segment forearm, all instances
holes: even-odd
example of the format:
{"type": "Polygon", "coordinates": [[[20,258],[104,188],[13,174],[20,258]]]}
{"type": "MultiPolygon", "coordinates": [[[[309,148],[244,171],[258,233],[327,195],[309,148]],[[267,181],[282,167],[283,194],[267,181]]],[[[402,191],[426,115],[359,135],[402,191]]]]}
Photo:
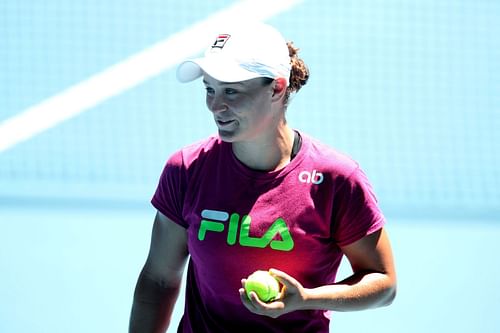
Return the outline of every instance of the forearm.
{"type": "Polygon", "coordinates": [[[169,325],[174,306],[178,296],[180,288],[180,282],[176,284],[167,286],[163,286],[149,277],[143,272],[139,277],[135,291],[129,326],[129,333],[156,333],[165,332],[169,325]]]}
{"type": "Polygon", "coordinates": [[[347,311],[355,311],[384,306],[389,305],[395,297],[396,291],[396,283],[394,278],[382,273],[372,272],[359,272],[346,279],[333,285],[329,285],[310,289],[305,289],[304,302],[304,307],[310,309],[325,309],[342,312],[347,311]]]}

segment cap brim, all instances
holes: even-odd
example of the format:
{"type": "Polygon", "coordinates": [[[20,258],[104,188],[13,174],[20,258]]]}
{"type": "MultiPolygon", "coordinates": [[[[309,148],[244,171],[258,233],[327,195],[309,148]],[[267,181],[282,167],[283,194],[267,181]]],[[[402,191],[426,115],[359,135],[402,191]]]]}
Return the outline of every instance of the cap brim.
{"type": "Polygon", "coordinates": [[[257,73],[251,72],[242,68],[235,62],[230,60],[213,57],[214,58],[201,58],[184,61],[177,67],[177,79],[183,83],[192,81],[200,77],[205,73],[217,80],[223,82],[239,82],[248,80],[262,76],[257,73]]]}
{"type": "Polygon", "coordinates": [[[176,73],[178,81],[182,82],[183,83],[189,82],[198,78],[202,76],[203,72],[201,68],[197,63],[196,60],[190,60],[182,62],[177,68],[177,72],[176,73]]]}

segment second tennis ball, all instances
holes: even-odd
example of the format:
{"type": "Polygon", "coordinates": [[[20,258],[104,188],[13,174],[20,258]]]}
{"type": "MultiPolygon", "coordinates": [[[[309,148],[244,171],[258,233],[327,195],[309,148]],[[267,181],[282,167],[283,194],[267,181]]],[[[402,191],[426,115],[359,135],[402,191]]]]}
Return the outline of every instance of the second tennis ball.
{"type": "Polygon", "coordinates": [[[260,270],[251,274],[246,280],[245,285],[245,290],[247,295],[250,299],[250,292],[253,291],[256,293],[259,299],[265,302],[270,302],[277,298],[280,292],[280,286],[278,280],[272,276],[269,272],[260,270]]]}

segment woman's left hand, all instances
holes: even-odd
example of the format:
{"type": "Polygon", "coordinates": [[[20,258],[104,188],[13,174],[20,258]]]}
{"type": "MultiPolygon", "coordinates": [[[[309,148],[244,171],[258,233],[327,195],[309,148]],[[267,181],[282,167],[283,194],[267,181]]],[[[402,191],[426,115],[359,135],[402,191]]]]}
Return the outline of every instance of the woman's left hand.
{"type": "Polygon", "coordinates": [[[261,301],[257,296],[255,292],[250,292],[250,299],[246,294],[244,287],[246,279],[242,279],[242,288],[239,289],[240,297],[243,304],[252,312],[258,314],[276,318],[286,313],[300,309],[303,307],[305,299],[305,289],[296,279],[281,271],[276,269],[270,269],[270,274],[276,278],[283,286],[280,296],[275,300],[268,303],[261,301]]]}

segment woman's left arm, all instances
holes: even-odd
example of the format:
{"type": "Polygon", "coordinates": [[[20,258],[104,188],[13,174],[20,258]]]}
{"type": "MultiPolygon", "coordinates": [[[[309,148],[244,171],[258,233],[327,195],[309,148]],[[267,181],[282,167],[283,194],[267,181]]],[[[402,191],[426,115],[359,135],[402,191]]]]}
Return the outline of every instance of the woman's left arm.
{"type": "Polygon", "coordinates": [[[350,263],[353,271],[352,275],[341,281],[331,285],[326,285],[315,288],[305,288],[296,280],[284,272],[277,270],[270,271],[285,287],[286,291],[281,299],[270,303],[265,303],[254,297],[248,299],[241,288],[240,293],[242,301],[249,310],[255,313],[275,317],[296,310],[306,310],[319,309],[337,311],[355,311],[384,306],[391,304],[396,294],[396,274],[391,247],[387,233],[383,228],[349,245],[341,248],[350,263]]]}

